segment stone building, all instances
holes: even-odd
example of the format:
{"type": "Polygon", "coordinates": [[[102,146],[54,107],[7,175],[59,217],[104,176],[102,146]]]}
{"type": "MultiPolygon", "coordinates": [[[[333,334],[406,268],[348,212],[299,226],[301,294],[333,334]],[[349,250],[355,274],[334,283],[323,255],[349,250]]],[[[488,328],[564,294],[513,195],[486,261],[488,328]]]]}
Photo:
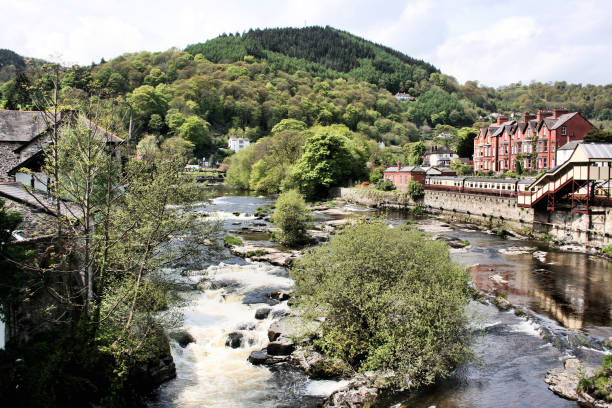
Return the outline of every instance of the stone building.
{"type": "MultiPolygon", "coordinates": [[[[22,111],[0,110],[0,164],[0,182],[17,181],[29,184],[33,179],[31,175],[19,172],[19,168],[26,167],[36,172],[44,161],[44,148],[50,144],[52,139],[52,129],[53,117],[48,113],[37,111],[22,111]]],[[[73,111],[59,112],[58,119],[58,127],[60,131],[65,126],[79,120],[83,120],[95,136],[104,138],[108,144],[118,145],[124,140],[102,128],[90,120],[73,111]]],[[[38,188],[44,190],[44,186],[39,183],[38,188]]],[[[118,149],[115,154],[119,154],[118,149]]]]}
{"type": "Polygon", "coordinates": [[[582,140],[588,131],[593,128],[592,124],[579,113],[555,108],[554,112],[539,110],[536,116],[526,111],[521,121],[511,120],[506,116],[502,115],[498,116],[497,122],[486,128],[482,128],[474,141],[474,171],[479,172],[515,170],[519,164],[525,169],[538,170],[545,170],[556,166],[556,150],[571,141],[582,140]]]}

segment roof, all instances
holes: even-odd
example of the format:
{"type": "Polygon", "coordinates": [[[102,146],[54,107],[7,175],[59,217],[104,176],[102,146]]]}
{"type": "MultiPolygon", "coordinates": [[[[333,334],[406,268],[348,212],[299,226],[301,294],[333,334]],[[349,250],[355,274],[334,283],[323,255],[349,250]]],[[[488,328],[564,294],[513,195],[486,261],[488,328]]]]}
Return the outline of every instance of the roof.
{"type": "Polygon", "coordinates": [[[386,169],[385,168],[385,172],[419,172],[424,173],[427,171],[422,168],[418,166],[404,166],[398,169],[398,167],[397,166],[393,166],[386,169]]]}
{"type": "Polygon", "coordinates": [[[575,140],[577,141],[572,141],[565,144],[557,149],[557,151],[562,150],[571,150],[573,151],[577,145],[583,143],[583,141],[581,140],[575,140]]]}
{"type": "Polygon", "coordinates": [[[570,112],[572,113],[567,113],[560,116],[556,119],[556,122],[551,129],[552,130],[556,129],[573,117],[579,113],[577,112],[570,112]]]}
{"type": "Polygon", "coordinates": [[[39,111],[24,111],[0,110],[0,142],[17,142],[21,143],[28,142],[34,138],[44,130],[47,126],[43,113],[39,111]]]}
{"type": "Polygon", "coordinates": [[[584,143],[580,145],[584,151],[588,159],[601,159],[612,160],[612,143],[584,143]]]}

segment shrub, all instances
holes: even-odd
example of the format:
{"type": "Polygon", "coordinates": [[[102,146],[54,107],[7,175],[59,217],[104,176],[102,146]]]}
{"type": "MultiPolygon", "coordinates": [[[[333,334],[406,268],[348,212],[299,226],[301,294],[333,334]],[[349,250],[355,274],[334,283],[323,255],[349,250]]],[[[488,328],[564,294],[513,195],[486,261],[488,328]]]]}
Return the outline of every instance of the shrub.
{"type": "Polygon", "coordinates": [[[410,197],[415,201],[420,199],[424,197],[424,189],[423,185],[418,182],[414,181],[410,181],[408,184],[407,188],[407,192],[410,197]]]}
{"type": "Polygon", "coordinates": [[[381,181],[380,179],[376,185],[376,188],[382,191],[391,191],[395,189],[395,187],[393,183],[387,179],[382,179],[381,181]]]}
{"type": "Polygon", "coordinates": [[[604,401],[608,403],[612,402],[612,355],[608,355],[603,358],[602,367],[593,377],[582,379],[579,383],[580,390],[589,394],[595,398],[604,401]]]}
{"type": "Polygon", "coordinates": [[[295,261],[291,274],[295,282],[297,304],[301,307],[306,316],[325,317],[321,334],[315,345],[331,357],[341,358],[358,371],[376,370],[393,373],[386,385],[396,388],[418,387],[448,376],[457,364],[466,360],[470,355],[470,336],[465,309],[469,299],[469,275],[465,268],[451,261],[446,244],[432,240],[425,234],[400,228],[391,229],[384,223],[375,221],[347,227],[333,238],[328,244],[314,248],[295,261]]]}
{"type": "Polygon", "coordinates": [[[228,235],[228,236],[225,237],[224,241],[226,246],[235,246],[242,245],[242,240],[239,238],[228,235]]]}
{"type": "Polygon", "coordinates": [[[278,241],[288,246],[294,246],[302,243],[306,241],[307,236],[306,232],[308,223],[311,217],[309,212],[306,208],[304,197],[295,190],[291,190],[281,194],[276,201],[276,207],[273,215],[271,219],[274,224],[280,229],[279,233],[274,235],[278,241]]]}
{"type": "Polygon", "coordinates": [[[603,249],[603,251],[604,253],[610,256],[612,256],[612,244],[611,244],[607,246],[603,249]]]}

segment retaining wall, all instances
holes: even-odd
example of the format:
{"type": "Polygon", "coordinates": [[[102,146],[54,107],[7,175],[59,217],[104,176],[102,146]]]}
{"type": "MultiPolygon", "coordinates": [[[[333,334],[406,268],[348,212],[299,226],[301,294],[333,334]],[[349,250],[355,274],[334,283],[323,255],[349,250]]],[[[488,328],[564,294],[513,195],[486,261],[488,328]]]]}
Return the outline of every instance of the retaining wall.
{"type": "Polygon", "coordinates": [[[584,251],[598,252],[603,248],[612,243],[612,207],[592,207],[592,214],[572,214],[569,208],[552,211],[518,207],[514,198],[431,190],[426,190],[422,200],[415,202],[404,193],[394,192],[384,192],[370,188],[342,188],[336,191],[336,195],[348,201],[373,207],[383,208],[406,209],[419,204],[426,212],[445,216],[468,222],[483,223],[500,228],[510,229],[523,234],[537,233],[550,235],[554,241],[561,245],[573,245],[584,251]]]}

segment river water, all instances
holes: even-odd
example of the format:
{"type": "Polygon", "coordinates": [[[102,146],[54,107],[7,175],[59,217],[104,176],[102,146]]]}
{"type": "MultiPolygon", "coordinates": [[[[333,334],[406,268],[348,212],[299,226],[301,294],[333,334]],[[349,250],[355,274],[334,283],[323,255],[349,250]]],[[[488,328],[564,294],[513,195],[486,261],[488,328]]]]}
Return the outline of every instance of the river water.
{"type": "MultiPolygon", "coordinates": [[[[599,363],[604,355],[590,347],[575,346],[567,342],[568,334],[577,333],[596,341],[612,336],[612,263],[586,255],[550,251],[540,243],[503,238],[460,225],[449,225],[433,219],[412,219],[413,225],[427,232],[470,242],[468,249],[451,249],[453,259],[470,267],[475,284],[480,288],[505,295],[512,303],[535,311],[536,323],[508,312],[500,312],[493,306],[474,302],[469,306],[474,316],[473,323],[483,334],[474,346],[478,357],[476,362],[460,367],[453,376],[434,387],[415,394],[386,396],[379,405],[385,407],[531,407],[577,407],[576,403],[561,399],[548,390],[543,378],[548,369],[559,367],[563,358],[571,354],[593,363],[599,363]],[[544,340],[540,333],[542,327],[554,335],[544,340]],[[491,275],[500,275],[497,281],[490,279],[491,275]],[[539,250],[532,254],[534,245],[539,250]]],[[[180,328],[193,336],[196,341],[183,348],[172,340],[171,347],[177,370],[177,378],[161,386],[150,407],[302,407],[317,406],[321,399],[345,383],[332,381],[312,381],[299,371],[286,366],[271,369],[246,362],[250,352],[266,347],[268,326],[288,310],[287,303],[271,300],[267,295],[276,289],[289,289],[293,284],[286,269],[241,259],[232,255],[224,248],[211,248],[209,259],[163,271],[164,277],[178,284],[178,294],[184,300],[176,308],[184,317],[180,328]],[[234,349],[225,345],[230,333],[242,335],[241,346],[234,349]],[[261,321],[255,318],[256,309],[271,308],[269,316],[261,321]],[[211,282],[204,291],[193,288],[202,279],[211,282]]],[[[270,198],[226,195],[214,199],[211,204],[195,209],[206,212],[223,223],[223,230],[239,229],[262,222],[251,215],[257,208],[274,203],[270,198]]],[[[394,224],[404,223],[405,214],[387,215],[394,224]]],[[[269,244],[267,234],[255,234],[249,238],[269,244]]],[[[369,210],[347,206],[352,213],[371,214],[369,210]]],[[[331,217],[317,216],[318,221],[331,217]]]]}

